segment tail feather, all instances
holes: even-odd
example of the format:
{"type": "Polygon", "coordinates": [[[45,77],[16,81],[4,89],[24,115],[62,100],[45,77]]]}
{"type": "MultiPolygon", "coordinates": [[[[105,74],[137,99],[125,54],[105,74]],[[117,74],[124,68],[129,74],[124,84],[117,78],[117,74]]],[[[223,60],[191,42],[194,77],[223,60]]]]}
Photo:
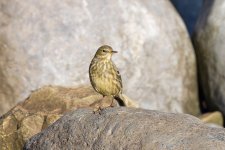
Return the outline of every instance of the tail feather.
{"type": "Polygon", "coordinates": [[[114,97],[117,101],[120,106],[126,106],[125,102],[125,98],[121,95],[123,94],[120,94],[114,97]]]}

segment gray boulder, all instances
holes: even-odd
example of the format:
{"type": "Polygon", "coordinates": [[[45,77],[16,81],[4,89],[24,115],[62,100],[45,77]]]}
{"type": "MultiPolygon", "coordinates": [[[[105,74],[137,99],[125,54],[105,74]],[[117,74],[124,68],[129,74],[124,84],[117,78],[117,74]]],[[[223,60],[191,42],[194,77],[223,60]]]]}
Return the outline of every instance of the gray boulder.
{"type": "Polygon", "coordinates": [[[181,114],[165,113],[157,111],[147,110],[141,109],[116,107],[118,108],[106,108],[99,114],[93,114],[92,110],[88,109],[79,109],[68,114],[67,114],[43,131],[29,139],[24,148],[26,150],[40,150],[44,149],[53,150],[75,149],[88,150],[90,149],[95,150],[107,149],[108,150],[126,149],[133,150],[141,149],[167,150],[178,150],[182,149],[191,150],[210,150],[215,149],[220,150],[224,150],[225,144],[225,130],[221,128],[212,128],[205,125],[198,119],[190,115],[181,114]]]}
{"type": "Polygon", "coordinates": [[[181,19],[170,2],[165,0],[157,1],[141,0],[124,1],[116,0],[112,1],[98,0],[94,1],[90,0],[68,0],[64,1],[58,0],[47,0],[43,1],[31,0],[19,0],[13,1],[1,0],[0,5],[2,9],[0,9],[0,100],[0,114],[7,111],[19,101],[23,100],[29,95],[31,91],[46,85],[76,86],[78,85],[89,84],[88,73],[88,68],[91,60],[97,48],[103,44],[111,45],[119,53],[113,58],[121,73],[124,87],[124,93],[133,99],[139,100],[140,107],[148,109],[155,109],[170,112],[190,113],[195,115],[199,113],[196,80],[196,67],[194,52],[184,25],[181,19]]]}
{"type": "Polygon", "coordinates": [[[225,115],[225,59],[225,41],[224,43],[225,35],[225,22],[224,18],[225,12],[224,10],[225,2],[224,0],[205,0],[201,15],[198,21],[193,39],[197,57],[198,63],[198,67],[200,86],[202,92],[204,97],[202,99],[206,101],[207,107],[210,111],[219,110],[225,115]]]}

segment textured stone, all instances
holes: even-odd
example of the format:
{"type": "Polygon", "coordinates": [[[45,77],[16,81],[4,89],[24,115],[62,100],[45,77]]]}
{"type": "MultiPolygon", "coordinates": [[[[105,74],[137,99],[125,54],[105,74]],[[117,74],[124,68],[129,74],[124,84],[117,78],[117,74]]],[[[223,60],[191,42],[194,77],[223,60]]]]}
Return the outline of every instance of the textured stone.
{"type": "Polygon", "coordinates": [[[170,1],[164,0],[157,1],[153,0],[141,0],[123,1],[117,0],[111,1],[99,0],[95,1],[89,0],[68,0],[64,1],[58,0],[47,0],[43,1],[31,0],[0,0],[0,8],[0,95],[0,113],[6,112],[10,108],[17,102],[22,100],[29,95],[30,91],[34,90],[45,85],[51,85],[74,86],[84,84],[89,84],[88,73],[89,64],[95,52],[100,45],[105,44],[111,45],[119,53],[113,58],[121,73],[124,87],[124,93],[138,102],[142,108],[162,110],[168,112],[177,112],[194,114],[195,115],[199,113],[197,93],[195,59],[192,46],[183,23],[170,1]]]}
{"type": "MultiPolygon", "coordinates": [[[[26,141],[32,136],[38,133],[53,123],[58,119],[65,113],[78,108],[85,107],[91,107],[95,109],[99,106],[104,107],[108,107],[111,103],[111,99],[104,99],[104,102],[101,101],[102,97],[101,95],[96,93],[91,87],[68,88],[60,87],[46,86],[34,92],[23,102],[14,107],[14,108],[0,118],[0,150],[7,150],[11,149],[16,150],[21,149],[26,141]]],[[[133,103],[129,98],[125,96],[126,100],[125,104],[129,107],[134,107],[133,103]]]]}
{"type": "Polygon", "coordinates": [[[197,57],[198,63],[198,67],[200,86],[203,97],[202,99],[206,101],[207,109],[211,111],[220,110],[225,116],[225,60],[224,62],[225,54],[225,42],[223,42],[225,38],[225,22],[224,18],[225,14],[225,0],[205,0],[200,17],[197,24],[195,33],[193,39],[197,57]]]}
{"type": "Polygon", "coordinates": [[[221,128],[211,128],[205,125],[198,119],[190,115],[166,113],[155,111],[139,109],[118,107],[116,108],[107,108],[102,111],[101,115],[97,114],[93,114],[91,110],[85,109],[80,109],[72,112],[64,116],[40,133],[32,137],[25,145],[24,149],[29,150],[49,149],[50,150],[82,149],[89,150],[91,149],[96,150],[108,149],[106,150],[115,150],[124,149],[135,150],[139,149],[146,150],[152,149],[157,150],[210,150],[214,149],[219,150],[224,150],[225,144],[225,130],[221,128]]]}

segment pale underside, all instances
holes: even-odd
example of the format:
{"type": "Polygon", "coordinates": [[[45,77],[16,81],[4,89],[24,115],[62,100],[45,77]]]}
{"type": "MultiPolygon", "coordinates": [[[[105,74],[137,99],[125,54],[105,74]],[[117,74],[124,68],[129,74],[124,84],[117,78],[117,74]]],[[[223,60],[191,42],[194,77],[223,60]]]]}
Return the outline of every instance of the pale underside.
{"type": "Polygon", "coordinates": [[[122,91],[122,83],[121,76],[117,68],[114,63],[110,60],[105,59],[103,60],[98,59],[94,58],[91,63],[89,69],[90,80],[93,87],[96,91],[104,96],[118,96],[122,91]]]}

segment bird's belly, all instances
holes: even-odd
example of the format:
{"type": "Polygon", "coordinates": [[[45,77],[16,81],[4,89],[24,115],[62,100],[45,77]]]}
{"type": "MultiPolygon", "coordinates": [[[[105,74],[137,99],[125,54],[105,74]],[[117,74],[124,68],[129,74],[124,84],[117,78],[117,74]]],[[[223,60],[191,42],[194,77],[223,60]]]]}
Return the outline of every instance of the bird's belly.
{"type": "Polygon", "coordinates": [[[101,61],[99,60],[97,61],[93,61],[93,63],[91,67],[90,68],[90,78],[92,85],[96,91],[105,96],[111,95],[113,96],[118,95],[122,88],[122,84],[120,79],[118,77],[118,73],[116,68],[114,67],[112,62],[108,60],[101,61]]]}
{"type": "Polygon", "coordinates": [[[107,96],[110,95],[118,95],[120,89],[116,83],[113,83],[115,82],[111,79],[112,78],[108,76],[107,78],[103,76],[99,76],[101,77],[93,78],[93,79],[95,83],[96,87],[96,90],[103,95],[107,96]]]}

